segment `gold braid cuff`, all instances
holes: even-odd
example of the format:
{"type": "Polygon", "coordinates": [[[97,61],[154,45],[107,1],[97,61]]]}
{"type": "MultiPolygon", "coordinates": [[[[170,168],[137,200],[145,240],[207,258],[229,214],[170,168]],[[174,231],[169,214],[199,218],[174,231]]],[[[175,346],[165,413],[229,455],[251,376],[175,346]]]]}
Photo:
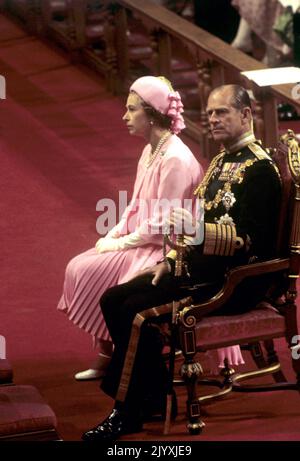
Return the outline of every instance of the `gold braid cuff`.
{"type": "Polygon", "coordinates": [[[211,255],[226,256],[232,256],[236,249],[241,249],[244,244],[243,239],[237,236],[235,226],[226,224],[205,223],[205,237],[204,241],[203,254],[211,255]]]}
{"type": "Polygon", "coordinates": [[[167,257],[173,259],[175,261],[177,257],[177,251],[173,249],[171,250],[170,250],[166,256],[167,257]]]}

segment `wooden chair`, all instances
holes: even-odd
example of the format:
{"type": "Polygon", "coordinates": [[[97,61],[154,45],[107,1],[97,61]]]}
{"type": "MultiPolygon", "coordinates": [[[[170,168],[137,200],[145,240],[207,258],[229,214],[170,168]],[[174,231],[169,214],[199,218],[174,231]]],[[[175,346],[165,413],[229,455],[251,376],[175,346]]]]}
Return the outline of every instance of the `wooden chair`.
{"type": "Polygon", "coordinates": [[[278,242],[278,257],[272,260],[234,268],[227,274],[224,285],[218,293],[207,301],[200,304],[189,304],[179,312],[177,325],[180,342],[179,346],[183,352],[184,362],[179,373],[187,389],[188,430],[192,434],[200,433],[205,424],[201,419],[201,405],[215,398],[219,398],[233,391],[248,391],[300,390],[300,347],[297,326],[296,283],[299,276],[300,256],[300,149],[298,141],[292,131],[288,130],[287,134],[282,137],[273,156],[281,173],[283,193],[279,223],[278,242]],[[199,380],[202,374],[201,365],[194,360],[197,352],[229,346],[238,344],[251,350],[259,369],[245,373],[236,373],[225,363],[222,380],[199,380]],[[220,307],[232,300],[237,288],[241,288],[244,281],[254,277],[259,277],[266,274],[270,274],[274,283],[268,293],[268,300],[264,299],[248,313],[231,316],[213,315],[220,307]],[[296,375],[296,382],[288,383],[280,369],[280,364],[274,348],[274,338],[285,338],[291,351],[292,366],[296,375]],[[243,385],[239,383],[245,380],[260,377],[270,373],[276,382],[261,386],[253,384],[243,385]],[[197,396],[197,384],[210,384],[220,387],[220,391],[212,395],[197,396]],[[264,358],[261,347],[262,342],[267,352],[267,359],[264,358]]]}

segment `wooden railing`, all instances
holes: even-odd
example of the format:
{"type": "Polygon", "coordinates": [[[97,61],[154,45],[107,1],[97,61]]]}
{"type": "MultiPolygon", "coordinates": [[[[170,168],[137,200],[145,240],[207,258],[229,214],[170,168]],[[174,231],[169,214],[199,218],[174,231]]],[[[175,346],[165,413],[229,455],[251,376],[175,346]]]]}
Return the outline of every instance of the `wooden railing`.
{"type": "Polygon", "coordinates": [[[120,5],[120,9],[117,13],[115,23],[116,33],[122,46],[116,49],[116,60],[122,81],[127,82],[132,76],[133,72],[129,56],[126,35],[130,29],[131,20],[130,15],[135,17],[149,34],[153,53],[154,73],[159,74],[165,74],[172,82],[175,73],[172,67],[172,57],[181,57],[190,63],[195,69],[196,84],[200,106],[199,120],[190,119],[187,112],[186,118],[187,126],[187,132],[195,138],[199,139],[204,154],[210,155],[210,140],[207,115],[205,110],[208,94],[214,87],[226,83],[240,83],[253,92],[255,109],[254,116],[255,130],[258,138],[263,140],[265,145],[274,147],[278,141],[278,125],[277,104],[282,101],[290,104],[300,111],[299,101],[295,100],[292,95],[293,85],[280,85],[260,88],[241,75],[242,71],[258,70],[266,67],[262,63],[233,48],[221,40],[171,12],[146,0],[119,0],[113,3],[120,5]]]}
{"type": "Polygon", "coordinates": [[[108,89],[116,93],[126,93],[131,82],[139,76],[147,74],[163,75],[170,79],[183,98],[185,109],[186,133],[200,142],[201,152],[209,157],[216,151],[210,136],[206,107],[208,95],[213,88],[224,83],[239,83],[252,91],[254,103],[254,122],[256,134],[267,146],[274,147],[278,140],[278,123],[277,106],[279,102],[290,103],[300,114],[300,102],[293,98],[292,91],[295,85],[280,85],[260,88],[241,75],[242,71],[257,70],[265,67],[262,63],[248,56],[174,13],[148,0],[107,0],[100,2],[84,0],[67,0],[63,2],[53,2],[46,0],[35,0],[31,2],[30,14],[32,19],[34,4],[37,12],[43,15],[44,32],[61,43],[69,51],[77,54],[77,58],[83,59],[105,76],[108,89]],[[51,12],[57,3],[65,3],[67,21],[55,21],[51,12]]]}

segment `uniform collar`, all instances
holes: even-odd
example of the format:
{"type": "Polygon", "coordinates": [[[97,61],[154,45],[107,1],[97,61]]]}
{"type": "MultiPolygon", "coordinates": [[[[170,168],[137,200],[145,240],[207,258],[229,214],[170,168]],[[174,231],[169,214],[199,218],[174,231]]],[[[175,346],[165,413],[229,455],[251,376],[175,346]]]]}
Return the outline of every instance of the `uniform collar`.
{"type": "Polygon", "coordinates": [[[252,131],[248,131],[238,138],[235,142],[231,144],[225,149],[226,153],[233,153],[241,149],[251,143],[256,141],[256,139],[253,132],[252,131]]]}

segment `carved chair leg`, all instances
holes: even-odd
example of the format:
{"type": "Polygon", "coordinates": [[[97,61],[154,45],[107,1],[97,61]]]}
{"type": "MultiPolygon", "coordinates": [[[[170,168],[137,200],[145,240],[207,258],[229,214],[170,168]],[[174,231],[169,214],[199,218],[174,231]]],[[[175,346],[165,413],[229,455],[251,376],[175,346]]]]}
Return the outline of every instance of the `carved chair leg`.
{"type": "MultiPolygon", "coordinates": [[[[267,361],[268,365],[271,365],[275,363],[279,363],[279,359],[276,352],[274,345],[274,341],[275,340],[271,339],[269,340],[265,340],[264,342],[264,346],[267,352],[267,361]]],[[[282,382],[287,382],[287,380],[285,376],[281,370],[279,370],[273,374],[274,381],[279,383],[282,382]]]]}
{"type": "Polygon", "coordinates": [[[224,388],[228,388],[232,386],[233,380],[234,379],[232,379],[235,374],[235,370],[231,367],[229,365],[228,360],[226,357],[224,360],[224,366],[222,369],[221,368],[220,375],[224,377],[224,380],[222,386],[224,388]]]}
{"type": "Polygon", "coordinates": [[[265,359],[261,345],[259,342],[257,342],[249,345],[249,350],[251,354],[252,358],[256,365],[259,369],[264,368],[267,366],[267,362],[265,359]]]}
{"type": "Polygon", "coordinates": [[[191,359],[187,358],[181,367],[180,374],[184,380],[186,387],[188,396],[187,400],[187,404],[188,422],[187,427],[190,434],[195,435],[201,433],[205,423],[201,420],[200,416],[200,403],[197,398],[197,382],[199,377],[202,373],[202,369],[199,363],[195,362],[191,359]]]}
{"type": "MultiPolygon", "coordinates": [[[[279,363],[279,359],[277,355],[276,351],[274,347],[274,342],[272,339],[264,341],[264,345],[267,352],[267,362],[264,357],[262,348],[259,342],[250,345],[250,350],[252,357],[256,364],[259,369],[263,368],[275,363],[279,363]]],[[[281,370],[278,371],[272,374],[275,382],[287,382],[286,378],[281,370]]]]}
{"type": "Polygon", "coordinates": [[[201,365],[193,360],[196,352],[195,344],[195,333],[193,329],[189,330],[185,330],[180,334],[182,350],[185,359],[180,370],[180,374],[185,383],[187,391],[187,404],[188,422],[187,427],[190,433],[194,435],[201,433],[203,428],[205,425],[200,416],[200,403],[197,397],[197,383],[199,376],[203,374],[201,365]]]}

